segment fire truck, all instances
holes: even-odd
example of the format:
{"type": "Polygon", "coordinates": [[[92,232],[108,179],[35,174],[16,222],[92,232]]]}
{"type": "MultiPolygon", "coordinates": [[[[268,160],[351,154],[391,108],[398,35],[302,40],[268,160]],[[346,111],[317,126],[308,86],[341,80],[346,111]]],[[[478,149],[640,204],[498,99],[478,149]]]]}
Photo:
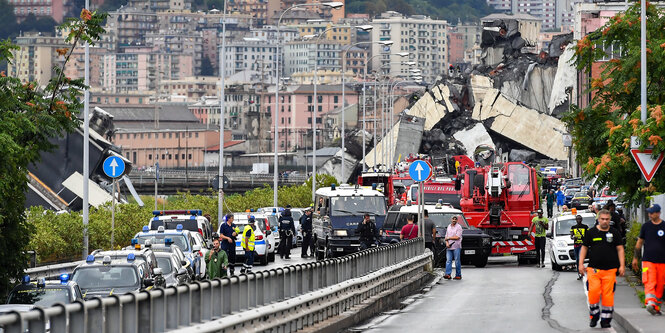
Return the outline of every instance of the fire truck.
{"type": "MultiPolygon", "coordinates": [[[[525,263],[535,258],[535,245],[533,239],[533,234],[529,234],[529,227],[533,218],[540,206],[536,170],[521,162],[494,163],[482,166],[478,163],[473,167],[462,168],[456,180],[456,187],[461,193],[460,206],[469,224],[481,229],[492,237],[492,254],[517,254],[519,264],[525,263]]],[[[496,153],[492,150],[483,149],[480,156],[486,160],[493,160],[488,155],[496,153]]]]}

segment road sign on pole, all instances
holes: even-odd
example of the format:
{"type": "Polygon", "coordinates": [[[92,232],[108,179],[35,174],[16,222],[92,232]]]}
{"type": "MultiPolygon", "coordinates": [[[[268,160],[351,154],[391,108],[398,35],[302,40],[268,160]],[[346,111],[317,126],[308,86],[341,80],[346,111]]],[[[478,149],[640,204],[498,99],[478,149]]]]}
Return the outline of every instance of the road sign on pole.
{"type": "Polygon", "coordinates": [[[410,178],[417,182],[427,181],[432,175],[432,167],[427,161],[421,160],[417,160],[412,162],[409,168],[409,174],[410,178]]]}
{"type": "Polygon", "coordinates": [[[654,149],[646,149],[642,151],[638,149],[631,149],[631,153],[635,160],[646,181],[650,182],[663,161],[665,155],[662,152],[657,158],[653,158],[652,154],[654,149]]]}
{"type": "Polygon", "coordinates": [[[124,160],[116,156],[110,156],[105,159],[103,165],[103,170],[106,175],[111,178],[115,178],[119,177],[124,173],[125,169],[125,164],[124,160]]]}

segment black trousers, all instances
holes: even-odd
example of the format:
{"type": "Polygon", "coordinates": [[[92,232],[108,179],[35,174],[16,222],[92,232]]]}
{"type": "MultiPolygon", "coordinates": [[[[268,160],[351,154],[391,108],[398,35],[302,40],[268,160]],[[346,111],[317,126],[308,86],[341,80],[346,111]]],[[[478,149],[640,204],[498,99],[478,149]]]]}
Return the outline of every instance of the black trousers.
{"type": "Polygon", "coordinates": [[[538,261],[540,263],[544,263],[545,257],[545,253],[546,237],[535,237],[535,244],[538,261]]]}
{"type": "Polygon", "coordinates": [[[553,205],[547,205],[547,216],[548,218],[552,218],[553,216],[553,205]]]}
{"type": "MultiPolygon", "coordinates": [[[[307,256],[307,253],[311,245],[312,237],[312,232],[310,231],[302,231],[303,240],[302,241],[302,246],[301,255],[303,256],[307,256]]],[[[314,251],[312,249],[311,254],[314,255],[314,251]]]]}
{"type": "Polygon", "coordinates": [[[280,242],[278,250],[280,257],[284,257],[289,258],[293,240],[292,241],[292,236],[287,236],[286,232],[279,231],[280,237],[280,242]]]}
{"type": "Polygon", "coordinates": [[[232,249],[224,249],[228,257],[230,274],[233,275],[234,275],[234,265],[236,260],[235,241],[232,249]]]}

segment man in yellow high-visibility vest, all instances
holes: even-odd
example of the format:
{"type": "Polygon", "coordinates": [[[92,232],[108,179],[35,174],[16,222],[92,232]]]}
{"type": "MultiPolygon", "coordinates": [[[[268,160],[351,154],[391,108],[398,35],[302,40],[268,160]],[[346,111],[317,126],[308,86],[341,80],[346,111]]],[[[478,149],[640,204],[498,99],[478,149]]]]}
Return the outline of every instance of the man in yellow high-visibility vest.
{"type": "Polygon", "coordinates": [[[254,216],[249,216],[248,223],[245,227],[242,234],[242,246],[245,253],[245,262],[241,270],[241,274],[250,273],[252,268],[254,260],[255,240],[255,236],[254,232],[255,228],[255,220],[254,216]]]}

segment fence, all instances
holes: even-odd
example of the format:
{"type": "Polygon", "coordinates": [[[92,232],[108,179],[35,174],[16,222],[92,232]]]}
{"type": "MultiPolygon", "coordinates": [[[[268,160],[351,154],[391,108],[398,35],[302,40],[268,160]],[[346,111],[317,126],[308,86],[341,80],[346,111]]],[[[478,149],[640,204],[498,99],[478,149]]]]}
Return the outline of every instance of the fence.
{"type": "Polygon", "coordinates": [[[381,275],[380,270],[416,258],[423,260],[423,239],[414,240],[366,250],[340,258],[295,265],[227,278],[206,281],[162,289],[117,295],[69,304],[59,304],[50,308],[37,308],[28,312],[13,312],[0,316],[0,325],[6,333],[18,333],[28,329],[32,332],[44,332],[48,324],[51,332],[158,332],[185,327],[232,315],[237,316],[251,309],[273,304],[337,285],[345,281],[375,272],[381,275]]]}

